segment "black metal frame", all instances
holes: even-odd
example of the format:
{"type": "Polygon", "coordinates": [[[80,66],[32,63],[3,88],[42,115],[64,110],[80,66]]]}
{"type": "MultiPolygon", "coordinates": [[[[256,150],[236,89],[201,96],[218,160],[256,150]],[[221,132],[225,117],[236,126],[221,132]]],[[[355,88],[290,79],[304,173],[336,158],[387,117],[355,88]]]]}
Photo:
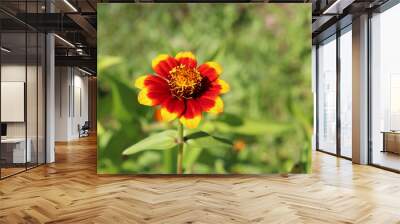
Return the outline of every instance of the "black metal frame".
{"type": "Polygon", "coordinates": [[[315,106],[315,118],[314,116],[315,122],[315,126],[316,124],[315,131],[315,146],[318,151],[319,148],[319,118],[319,77],[318,73],[319,67],[319,62],[318,64],[319,58],[319,53],[318,48],[319,50],[319,45],[316,45],[315,48],[315,91],[316,95],[315,106]]]}
{"type": "MultiPolygon", "coordinates": [[[[24,95],[24,109],[25,131],[25,169],[11,174],[6,176],[2,176],[2,169],[0,166],[0,180],[2,180],[26,171],[37,167],[47,163],[47,41],[46,34],[30,26],[26,23],[11,15],[9,15],[18,21],[23,23],[25,28],[24,32],[25,36],[25,72],[24,95]],[[27,142],[28,137],[27,124],[27,99],[28,61],[28,30],[32,30],[36,35],[36,97],[37,101],[36,102],[37,106],[36,109],[36,141],[37,145],[36,150],[36,163],[28,164],[33,166],[28,167],[27,142]],[[44,160],[41,164],[39,161],[39,107],[39,68],[38,70],[39,62],[39,32],[44,34],[42,43],[45,50],[40,53],[43,53],[44,66],[42,70],[42,81],[44,84],[44,97],[42,106],[44,110],[44,116],[42,122],[44,122],[44,134],[43,139],[44,143],[43,148],[44,155],[42,155],[44,160]]],[[[36,11],[38,11],[39,0],[36,0],[36,11]]],[[[27,6],[28,0],[25,0],[25,12],[27,12],[27,6]]],[[[2,63],[1,53],[0,55],[0,68],[2,63]]],[[[0,32],[0,46],[1,44],[1,37],[3,32],[0,32]]],[[[0,83],[1,81],[1,68],[0,70],[0,83]]],[[[0,156],[1,154],[1,143],[0,145],[0,156]]],[[[6,12],[3,9],[2,12],[6,12]]],[[[1,84],[0,89],[1,91],[1,84]]],[[[1,114],[0,119],[1,121],[1,114]]],[[[46,9],[47,12],[47,6],[46,9]]]]}
{"type": "MultiPolygon", "coordinates": [[[[337,29],[336,34],[336,154],[341,157],[341,122],[340,105],[341,101],[340,92],[341,71],[340,60],[340,47],[341,41],[340,39],[341,33],[339,29],[337,29]]],[[[339,28],[338,24],[337,27],[339,28]]]]}
{"type": "Polygon", "coordinates": [[[367,99],[367,118],[368,122],[367,127],[367,133],[368,149],[367,162],[368,164],[372,164],[372,152],[373,154],[372,147],[372,107],[371,103],[372,99],[371,95],[372,91],[372,82],[371,78],[372,65],[371,61],[372,51],[372,45],[371,38],[372,40],[371,23],[372,14],[370,11],[368,14],[368,24],[367,39],[368,43],[367,44],[368,48],[367,59],[368,66],[367,73],[368,71],[367,78],[367,83],[368,87],[367,92],[368,92],[367,99]]]}
{"type": "MultiPolygon", "coordinates": [[[[2,53],[0,49],[0,111],[1,109],[1,79],[2,75],[1,70],[3,69],[1,69],[2,53]]],[[[0,48],[2,45],[2,32],[0,32],[0,48]]],[[[0,145],[0,164],[1,162],[1,151],[2,153],[1,143],[0,145]]],[[[2,170],[0,166],[0,180],[2,176],[2,170]]],[[[0,30],[2,30],[2,23],[0,23],[0,30]]],[[[1,123],[1,112],[0,114],[0,125],[1,123]]]]}

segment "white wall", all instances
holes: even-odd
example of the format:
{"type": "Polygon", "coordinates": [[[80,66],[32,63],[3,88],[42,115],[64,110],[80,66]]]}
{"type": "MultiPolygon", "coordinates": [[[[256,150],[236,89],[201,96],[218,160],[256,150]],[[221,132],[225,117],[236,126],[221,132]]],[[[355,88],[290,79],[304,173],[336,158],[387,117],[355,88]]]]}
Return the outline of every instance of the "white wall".
{"type": "MultiPolygon", "coordinates": [[[[1,108],[5,108],[1,110],[1,122],[24,122],[25,120],[24,116],[25,100],[25,82],[7,82],[1,81],[1,108]]],[[[36,105],[33,106],[36,108],[36,105]]]]}
{"type": "MultiPolygon", "coordinates": [[[[29,74],[34,71],[35,73],[36,73],[35,67],[31,66],[29,66],[25,67],[25,63],[24,65],[12,64],[6,64],[1,66],[1,81],[4,82],[11,82],[15,81],[20,82],[26,82],[25,78],[26,74],[26,70],[29,74]]],[[[26,126],[25,122],[7,122],[7,136],[10,137],[25,137],[25,126],[26,126]]],[[[28,97],[35,97],[36,95],[36,91],[32,93],[29,92],[27,93],[28,97]]],[[[34,114],[28,114],[28,121],[30,122],[33,120],[35,120],[30,116],[34,114]]],[[[1,108],[1,110],[7,110],[7,108],[1,108]]],[[[31,128],[32,125],[27,126],[31,128]]],[[[31,101],[30,99],[29,102],[31,101]]],[[[36,119],[35,122],[36,124],[36,119]]]]}
{"type": "MultiPolygon", "coordinates": [[[[25,82],[26,68],[24,63],[24,65],[12,64],[1,65],[1,81],[8,82],[8,81],[12,81],[25,82]]],[[[25,129],[26,125],[25,122],[7,122],[7,137],[25,137],[25,129]]],[[[1,108],[1,110],[7,110],[7,108],[1,108]]]]}
{"type": "Polygon", "coordinates": [[[87,76],[81,76],[84,74],[75,69],[74,72],[75,73],[74,78],[73,87],[74,85],[74,93],[73,91],[74,96],[72,96],[74,100],[74,108],[72,108],[73,119],[71,120],[72,124],[71,135],[75,137],[78,137],[79,133],[78,132],[78,124],[83,125],[85,121],[88,121],[88,80],[87,76]],[[79,72],[78,74],[75,72],[79,72]]]}
{"type": "Polygon", "coordinates": [[[70,67],[56,67],[56,75],[55,108],[56,124],[55,141],[67,141],[79,138],[78,125],[83,125],[85,121],[88,121],[88,78],[81,72],[78,69],[70,67]]]}
{"type": "MultiPolygon", "coordinates": [[[[25,64],[23,65],[19,65],[7,64],[1,66],[2,73],[0,74],[2,75],[1,77],[2,81],[20,81],[25,82],[25,77],[26,73],[25,68],[26,70],[25,64]]],[[[29,66],[28,65],[28,70],[33,68],[29,66]]]]}
{"type": "Polygon", "coordinates": [[[68,141],[68,116],[69,118],[68,107],[69,107],[68,102],[69,98],[68,94],[69,90],[68,90],[70,82],[70,78],[68,74],[69,68],[65,67],[56,67],[55,70],[55,141],[68,141]]]}

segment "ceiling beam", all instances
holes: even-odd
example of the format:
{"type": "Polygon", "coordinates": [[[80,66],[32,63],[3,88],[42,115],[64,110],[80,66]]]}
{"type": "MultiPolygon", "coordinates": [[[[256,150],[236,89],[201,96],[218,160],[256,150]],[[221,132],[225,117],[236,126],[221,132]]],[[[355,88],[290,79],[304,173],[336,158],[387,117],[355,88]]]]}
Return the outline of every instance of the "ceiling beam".
{"type": "Polygon", "coordinates": [[[345,9],[355,1],[356,0],[336,0],[326,8],[323,12],[323,14],[342,14],[344,10],[345,9]]]}
{"type": "Polygon", "coordinates": [[[76,23],[90,38],[89,37],[86,41],[90,43],[93,46],[95,46],[97,41],[97,29],[90,24],[86,18],[79,14],[68,14],[68,17],[76,23]]]}
{"type": "Polygon", "coordinates": [[[24,22],[24,23],[28,24],[38,30],[45,32],[53,32],[74,31],[79,31],[83,29],[78,25],[71,19],[66,14],[56,13],[18,13],[16,16],[19,20],[24,22]]]}
{"type": "Polygon", "coordinates": [[[58,66],[68,66],[81,67],[85,67],[89,68],[93,71],[96,71],[97,64],[97,60],[96,57],[86,56],[55,56],[55,65],[58,66]]]}

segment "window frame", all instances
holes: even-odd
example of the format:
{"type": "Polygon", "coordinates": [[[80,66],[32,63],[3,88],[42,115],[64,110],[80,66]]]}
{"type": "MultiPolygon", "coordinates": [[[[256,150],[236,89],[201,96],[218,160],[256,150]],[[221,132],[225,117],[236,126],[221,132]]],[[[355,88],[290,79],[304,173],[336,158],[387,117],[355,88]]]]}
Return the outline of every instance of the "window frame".
{"type": "Polygon", "coordinates": [[[332,25],[336,27],[336,32],[333,33],[325,37],[317,42],[315,50],[316,58],[315,78],[316,82],[316,118],[316,139],[315,137],[316,145],[316,151],[322,152],[328,154],[349,160],[351,161],[353,158],[342,155],[341,144],[341,130],[340,107],[341,100],[340,97],[340,91],[341,71],[340,62],[341,58],[340,51],[340,40],[341,36],[348,32],[352,31],[351,25],[352,27],[351,17],[347,16],[337,22],[339,23],[341,22],[344,26],[340,27],[336,24],[332,25]],[[327,41],[336,41],[336,88],[336,149],[335,153],[330,152],[320,148],[319,145],[319,112],[320,108],[319,101],[319,76],[319,55],[318,50],[321,44],[327,41]],[[332,38],[333,35],[336,38],[332,38]],[[330,37],[333,40],[329,40],[330,37]]]}
{"type": "Polygon", "coordinates": [[[397,173],[400,173],[400,169],[396,169],[382,165],[373,162],[373,144],[372,115],[373,117],[372,110],[372,96],[373,92],[372,83],[372,41],[373,41],[372,34],[372,24],[373,14],[379,14],[383,13],[391,8],[400,4],[400,0],[388,0],[383,4],[373,9],[368,11],[368,31],[367,29],[368,49],[367,59],[368,67],[367,71],[368,83],[368,109],[367,113],[368,121],[368,156],[367,161],[368,159],[368,165],[379,168],[385,170],[397,173]]]}

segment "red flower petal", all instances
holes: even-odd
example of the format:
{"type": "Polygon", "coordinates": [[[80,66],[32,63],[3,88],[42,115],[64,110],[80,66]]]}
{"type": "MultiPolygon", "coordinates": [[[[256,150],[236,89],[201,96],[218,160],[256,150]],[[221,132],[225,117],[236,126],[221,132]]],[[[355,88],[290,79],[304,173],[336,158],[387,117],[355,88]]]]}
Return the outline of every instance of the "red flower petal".
{"type": "Polygon", "coordinates": [[[166,80],[158,76],[154,75],[148,75],[144,80],[143,85],[148,88],[157,88],[161,87],[164,88],[164,87],[168,88],[168,84],[166,80]]]}
{"type": "Polygon", "coordinates": [[[165,54],[164,54],[157,56],[152,62],[152,67],[155,72],[159,75],[165,78],[168,78],[169,76],[169,71],[171,70],[178,65],[178,61],[175,58],[165,54]]]}
{"type": "Polygon", "coordinates": [[[216,98],[210,98],[203,96],[201,96],[201,97],[197,99],[197,100],[201,107],[202,111],[207,111],[214,107],[216,98]]]}
{"type": "Polygon", "coordinates": [[[191,99],[187,99],[186,102],[186,107],[184,113],[181,115],[187,119],[191,119],[200,115],[201,115],[202,111],[201,105],[200,104],[197,100],[191,99]]]}
{"type": "Polygon", "coordinates": [[[149,75],[144,81],[144,86],[147,90],[147,97],[151,99],[153,103],[153,105],[157,105],[161,104],[167,99],[172,96],[167,81],[162,78],[159,77],[154,75],[149,75]]]}
{"type": "Polygon", "coordinates": [[[169,90],[170,89],[149,89],[147,95],[147,97],[151,99],[153,103],[153,105],[159,105],[161,104],[170,97],[172,96],[169,90]]]}
{"type": "Polygon", "coordinates": [[[203,93],[202,93],[200,97],[205,97],[209,98],[214,99],[220,95],[221,93],[221,87],[218,83],[214,82],[212,82],[209,86],[209,87],[205,89],[203,93]]]}
{"type": "Polygon", "coordinates": [[[192,68],[196,68],[197,64],[197,61],[195,57],[192,52],[179,52],[175,57],[179,64],[182,64],[188,67],[192,68]]]}
{"type": "Polygon", "coordinates": [[[180,118],[180,122],[188,128],[196,128],[199,124],[201,120],[202,116],[202,112],[200,103],[197,100],[193,99],[187,99],[186,102],[186,106],[185,110],[183,114],[180,118]]]}
{"type": "Polygon", "coordinates": [[[169,113],[174,114],[177,116],[179,116],[184,112],[185,108],[185,104],[184,100],[179,100],[178,98],[174,97],[169,97],[168,99],[163,102],[162,107],[166,109],[169,113]]]}
{"type": "Polygon", "coordinates": [[[202,94],[196,98],[202,108],[202,111],[208,111],[215,106],[216,101],[219,96],[222,92],[222,86],[217,81],[211,82],[208,87],[209,88],[206,88],[202,94]]]}
{"type": "Polygon", "coordinates": [[[222,72],[222,68],[218,63],[214,62],[208,62],[199,66],[198,70],[200,73],[201,74],[209,79],[209,81],[215,81],[219,76],[222,72]]]}

